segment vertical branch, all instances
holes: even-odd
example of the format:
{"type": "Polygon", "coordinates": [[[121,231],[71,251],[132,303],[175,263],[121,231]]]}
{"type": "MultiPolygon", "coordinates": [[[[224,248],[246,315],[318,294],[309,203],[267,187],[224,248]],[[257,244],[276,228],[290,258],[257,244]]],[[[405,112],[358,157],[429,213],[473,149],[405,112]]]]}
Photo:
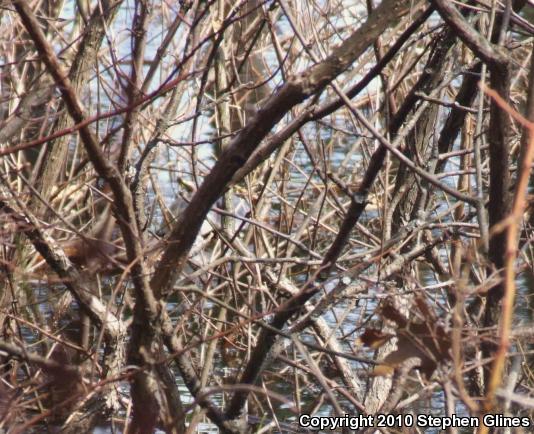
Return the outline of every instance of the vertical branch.
{"type": "MultiPolygon", "coordinates": [[[[116,15],[122,0],[104,0],[94,9],[84,30],[83,37],[78,47],[71,67],[68,73],[69,78],[76,93],[82,92],[91,71],[90,65],[97,57],[104,35],[106,27],[110,25],[116,15]]],[[[52,141],[47,146],[43,159],[43,164],[36,177],[36,187],[44,199],[48,199],[66,163],[71,135],[65,135],[52,141]]],[[[59,109],[60,114],[54,126],[54,131],[62,131],[72,126],[73,122],[68,111],[59,109]]],[[[32,199],[31,207],[36,215],[40,215],[44,205],[41,201],[32,199]]]]}
{"type": "MultiPolygon", "coordinates": [[[[500,107],[493,99],[490,105],[490,119],[488,133],[490,177],[488,210],[490,229],[507,217],[510,209],[510,164],[509,147],[510,119],[509,114],[500,107]]],[[[504,101],[509,102],[510,98],[510,70],[508,65],[498,65],[492,64],[490,68],[490,85],[504,101]]],[[[494,232],[489,241],[489,258],[497,269],[503,269],[506,255],[506,233],[502,232],[498,233],[494,232]]],[[[490,290],[488,297],[488,308],[486,312],[486,325],[495,324],[498,320],[498,304],[503,294],[503,287],[499,285],[490,290]]]]}
{"type": "Polygon", "coordinates": [[[486,395],[485,410],[490,412],[494,406],[495,394],[502,381],[506,358],[509,348],[516,292],[515,275],[515,265],[519,235],[519,228],[527,203],[526,198],[528,185],[534,157],[534,56],[532,56],[529,76],[526,119],[515,113],[506,100],[499,95],[495,90],[487,91],[490,95],[494,104],[499,107],[500,111],[510,114],[523,125],[522,145],[518,177],[515,189],[512,210],[508,216],[495,225],[494,231],[504,235],[504,240],[506,248],[504,259],[504,275],[502,313],[499,328],[499,345],[495,355],[486,395]]]}
{"type": "Polygon", "coordinates": [[[140,0],[135,2],[135,9],[132,30],[132,55],[130,76],[127,87],[127,93],[128,105],[133,108],[126,113],[123,130],[123,136],[117,165],[119,172],[123,172],[126,166],[132,146],[132,140],[134,133],[134,129],[139,113],[139,106],[133,104],[139,98],[145,50],[148,18],[150,14],[148,0],[140,0]]]}

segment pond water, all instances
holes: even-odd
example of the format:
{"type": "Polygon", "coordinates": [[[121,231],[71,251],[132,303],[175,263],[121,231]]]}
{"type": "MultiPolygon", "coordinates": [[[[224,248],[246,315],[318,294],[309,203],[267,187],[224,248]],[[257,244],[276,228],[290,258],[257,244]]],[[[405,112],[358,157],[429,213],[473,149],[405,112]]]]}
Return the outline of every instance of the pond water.
{"type": "MultiPolygon", "coordinates": [[[[186,183],[191,189],[214,164],[217,152],[213,144],[207,143],[193,147],[162,147],[152,169],[166,206],[172,209],[176,216],[192,196],[185,186],[186,183]],[[196,167],[192,167],[191,152],[196,156],[196,167]],[[193,170],[197,171],[198,180],[193,175],[193,170]]],[[[342,300],[326,312],[323,317],[339,338],[344,352],[372,359],[375,352],[356,346],[355,341],[367,325],[376,323],[375,309],[382,295],[386,294],[381,281],[379,284],[367,283],[369,289],[356,300],[342,300]]],[[[300,209],[304,212],[306,208],[321,192],[325,182],[317,172],[301,142],[295,138],[294,149],[286,158],[288,188],[285,195],[271,195],[267,222],[260,222],[265,226],[275,228],[284,206],[298,202],[295,213],[300,209]]],[[[326,158],[330,170],[351,181],[360,174],[368,162],[368,151],[351,152],[356,141],[365,142],[361,135],[347,130],[345,125],[332,118],[332,125],[348,131],[340,136],[332,137],[331,128],[321,128],[318,133],[309,125],[302,129],[303,133],[317,139],[317,143],[328,144],[330,150],[326,158]]],[[[532,324],[534,305],[534,279],[532,273],[525,272],[518,276],[518,299],[516,305],[515,320],[518,327],[532,324]]],[[[442,391],[432,391],[403,409],[404,413],[442,416],[446,405],[442,391]]],[[[265,378],[272,390],[291,400],[294,395],[294,384],[277,375],[288,365],[278,361],[271,366],[265,378]]],[[[128,28],[131,23],[133,10],[130,6],[125,6],[117,21],[117,53],[130,53],[130,34],[128,28]]],[[[214,135],[211,108],[199,119],[197,140],[210,141],[214,135]]],[[[169,137],[178,142],[191,140],[192,120],[178,123],[169,130],[169,137]]],[[[50,315],[54,300],[47,288],[43,288],[35,293],[35,301],[44,316],[50,315]]],[[[221,356],[217,355],[213,374],[228,383],[235,377],[237,370],[226,366],[221,356]]],[[[380,236],[372,225],[381,217],[381,210],[369,206],[360,220],[361,224],[368,226],[375,236],[380,236]]],[[[281,422],[294,426],[297,418],[284,404],[275,406],[275,413],[281,422]]],[[[303,389],[301,397],[303,406],[313,404],[320,392],[320,387],[316,384],[308,389],[303,389]]],[[[249,204],[235,195],[232,212],[241,217],[247,217],[251,210],[249,204]]],[[[149,36],[148,51],[155,51],[161,42],[164,32],[157,28],[149,36]]],[[[421,266],[420,271],[425,286],[432,287],[439,283],[434,273],[421,266]]],[[[192,398],[178,373],[176,380],[184,405],[192,403],[192,398]]],[[[153,211],[150,229],[155,233],[161,229],[162,213],[156,206],[153,211]]],[[[353,238],[351,247],[344,255],[355,255],[366,251],[363,240],[353,238]]],[[[21,326],[23,337],[29,345],[37,343],[37,336],[30,327],[21,326]]],[[[180,105],[185,107],[195,98],[196,87],[184,91],[180,105]]],[[[219,430],[206,419],[197,428],[198,433],[215,433],[219,430]]],[[[362,377],[368,376],[369,366],[351,360],[350,365],[362,377]]],[[[334,414],[331,404],[324,403],[315,410],[315,415],[328,416],[334,414]]],[[[355,22],[355,18],[361,11],[350,7],[342,11],[345,21],[355,22]]],[[[119,433],[121,429],[113,429],[106,423],[94,429],[95,434],[119,433]]],[[[458,171],[460,159],[455,157],[448,159],[445,171],[458,171]]],[[[377,265],[371,265],[362,276],[370,281],[378,275],[377,265]]],[[[74,2],[66,1],[62,17],[68,20],[73,14],[74,2]]],[[[215,393],[211,397],[216,405],[224,407],[227,396],[215,393]]],[[[292,276],[295,285],[302,285],[308,276],[305,272],[292,276]]],[[[316,343],[315,336],[304,331],[300,336],[304,342],[316,343]]],[[[211,212],[208,217],[216,227],[222,220],[219,214],[211,212]]],[[[448,176],[442,181],[451,186],[457,186],[458,176],[448,176]]],[[[466,408],[456,400],[456,415],[468,415],[466,408]]],[[[444,211],[451,205],[443,201],[434,209],[434,214],[444,211]]],[[[155,203],[156,193],[152,187],[148,190],[147,203],[155,203]]],[[[438,290],[434,296],[437,301],[446,303],[446,294],[438,290]]],[[[105,97],[98,107],[104,112],[111,108],[105,97]]],[[[421,385],[414,373],[414,380],[408,390],[417,390],[421,385]]],[[[201,236],[211,232],[212,226],[206,223],[201,231],[201,236]]],[[[322,251],[327,239],[318,239],[318,251],[322,251]]],[[[330,223],[336,228],[341,219],[337,214],[330,223]]],[[[171,315],[176,307],[174,299],[167,306],[171,315]]],[[[205,302],[202,309],[206,312],[214,306],[211,302],[205,302]]],[[[299,229],[297,223],[287,229],[290,235],[299,229]]],[[[448,252],[442,249],[439,253],[442,259],[447,259],[448,252]]],[[[265,57],[275,65],[274,52],[265,57]]],[[[319,154],[325,149],[318,146],[310,151],[319,154]]],[[[128,66],[121,66],[124,76],[129,75],[128,66]]],[[[427,434],[437,434],[439,430],[426,429],[427,434]]],[[[341,404],[351,409],[351,404],[340,399],[341,404]]],[[[287,20],[282,19],[279,25],[289,27],[287,20]]],[[[379,84],[377,80],[368,87],[372,90],[379,84]]],[[[281,74],[276,72],[275,81],[281,81],[281,74]]],[[[464,429],[458,433],[471,433],[472,429],[464,429]]],[[[111,120],[117,123],[123,118],[118,116],[111,120]]],[[[148,91],[156,89],[156,79],[148,91]]],[[[292,432],[273,429],[267,432],[292,432]]],[[[296,255],[308,256],[297,249],[296,255]]],[[[452,219],[446,216],[442,221],[446,223],[452,219]]],[[[203,261],[210,261],[208,251],[203,261]]],[[[124,382],[123,387],[126,393],[129,386],[124,382]]],[[[466,208],[466,214],[474,210],[466,208]]],[[[533,350],[529,347],[522,351],[533,350]]],[[[440,234],[436,229],[434,235],[440,234]]]]}

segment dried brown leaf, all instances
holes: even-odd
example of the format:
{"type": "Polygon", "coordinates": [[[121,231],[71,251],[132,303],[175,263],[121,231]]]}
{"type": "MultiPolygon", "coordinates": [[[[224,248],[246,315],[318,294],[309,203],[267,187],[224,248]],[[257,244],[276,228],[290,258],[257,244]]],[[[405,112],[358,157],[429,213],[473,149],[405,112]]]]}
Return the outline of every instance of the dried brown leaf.
{"type": "Polygon", "coordinates": [[[394,334],[384,333],[378,329],[374,329],[368,328],[364,332],[358,339],[362,344],[370,348],[375,349],[379,348],[383,345],[394,336],[394,334]]]}

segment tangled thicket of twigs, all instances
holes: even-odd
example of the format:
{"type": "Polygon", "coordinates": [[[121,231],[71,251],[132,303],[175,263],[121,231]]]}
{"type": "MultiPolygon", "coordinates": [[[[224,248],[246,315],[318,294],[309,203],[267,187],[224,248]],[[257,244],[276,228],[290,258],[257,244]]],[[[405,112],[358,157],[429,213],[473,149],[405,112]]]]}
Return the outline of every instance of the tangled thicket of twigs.
{"type": "Polygon", "coordinates": [[[488,1],[331,0],[324,2],[287,0],[189,1],[113,0],[41,1],[11,0],[0,8],[0,234],[1,238],[0,321],[0,429],[20,433],[60,428],[65,432],[90,432],[98,424],[130,433],[192,433],[212,426],[225,433],[299,431],[298,414],[318,414],[335,416],[384,413],[530,416],[533,406],[532,344],[533,210],[528,189],[534,150],[533,2],[524,0],[488,1]]]}

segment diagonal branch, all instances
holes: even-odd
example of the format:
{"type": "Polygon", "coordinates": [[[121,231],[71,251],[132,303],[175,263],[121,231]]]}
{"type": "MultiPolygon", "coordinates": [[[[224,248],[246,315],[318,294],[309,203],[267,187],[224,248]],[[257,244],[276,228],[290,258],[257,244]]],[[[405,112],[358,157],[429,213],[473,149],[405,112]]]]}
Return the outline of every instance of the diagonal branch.
{"type": "MultiPolygon", "coordinates": [[[[307,107],[294,119],[283,128],[275,133],[254,151],[244,166],[239,169],[232,178],[232,184],[239,182],[249,173],[265,160],[290,137],[300,128],[309,122],[318,120],[324,118],[343,106],[343,101],[339,96],[328,101],[317,107],[313,104],[307,107]]],[[[433,13],[433,8],[429,7],[418,15],[382,57],[366,74],[361,80],[344,92],[350,99],[355,97],[368,86],[370,82],[382,72],[385,67],[399,52],[403,46],[413,34],[428,18],[433,13]]]]}
{"type": "Polygon", "coordinates": [[[100,325],[106,334],[113,339],[119,338],[124,332],[125,325],[110,312],[104,304],[94,295],[92,290],[83,284],[83,279],[67,257],[64,251],[56,245],[55,241],[46,235],[39,227],[37,220],[29,213],[23,214],[18,212],[2,201],[0,201],[0,210],[8,214],[19,226],[27,228],[24,232],[36,249],[46,261],[51,268],[56,272],[72,295],[73,295],[83,311],[89,315],[96,323],[100,325]]]}
{"type": "MultiPolygon", "coordinates": [[[[105,158],[100,148],[97,138],[87,124],[79,129],[81,140],[96,171],[109,184],[114,196],[115,212],[125,245],[128,261],[131,265],[133,286],[136,294],[136,298],[128,356],[129,363],[141,366],[146,363],[142,348],[146,348],[149,353],[153,351],[157,341],[156,322],[160,308],[149,285],[147,269],[143,254],[143,248],[135,216],[132,194],[117,168],[105,158]]],[[[22,0],[14,0],[13,4],[26,30],[33,41],[47,68],[59,89],[68,112],[76,123],[83,123],[87,118],[72,83],[42,31],[35,15],[28,4],[22,0]]],[[[158,419],[166,419],[165,413],[173,413],[169,405],[159,400],[160,394],[154,390],[154,382],[150,378],[154,373],[160,381],[170,391],[176,387],[167,380],[172,376],[163,377],[153,370],[151,373],[140,371],[133,378],[132,387],[133,409],[133,424],[139,425],[139,432],[152,432],[158,419]]]]}
{"type": "Polygon", "coordinates": [[[475,30],[456,8],[451,1],[445,0],[431,0],[431,2],[436,8],[443,19],[448,25],[456,31],[458,37],[482,60],[489,65],[497,66],[501,65],[505,65],[509,62],[508,57],[502,50],[502,48],[489,42],[484,36],[475,30]]]}
{"type": "Polygon", "coordinates": [[[333,51],[324,61],[316,64],[301,74],[292,77],[273,94],[243,129],[231,142],[193,197],[189,205],[176,222],[167,240],[168,244],[156,268],[150,284],[158,298],[169,291],[182,269],[204,219],[213,204],[219,198],[234,175],[246,162],[253,152],[272,129],[289,111],[293,107],[322,90],[336,77],[348,68],[375,40],[390,24],[409,12],[412,2],[397,0],[385,0],[358,30],[333,51]]]}
{"type": "MultiPolygon", "coordinates": [[[[157,303],[148,283],[148,274],[143,256],[143,251],[133,205],[132,196],[117,168],[106,159],[100,149],[97,138],[90,129],[88,119],[67,75],[61,66],[57,57],[44,35],[34,14],[24,0],[17,0],[13,3],[27,31],[34,42],[43,60],[60,91],[70,114],[79,127],[79,133],[88,155],[96,171],[109,185],[113,193],[117,218],[125,244],[128,260],[132,267],[132,275],[136,298],[129,353],[130,363],[144,364],[141,347],[150,348],[155,344],[157,331],[162,333],[164,342],[171,353],[178,353],[181,347],[174,338],[175,332],[171,322],[165,314],[164,307],[157,303]]],[[[151,425],[155,423],[155,407],[160,404],[155,402],[158,392],[151,389],[147,372],[141,371],[134,378],[132,395],[136,395],[135,403],[141,419],[148,421],[145,432],[151,432],[151,425]]],[[[206,398],[201,401],[201,405],[207,409],[208,416],[225,432],[234,432],[234,429],[224,422],[221,412],[206,398]]],[[[177,362],[188,387],[197,381],[189,359],[182,355],[177,362]]],[[[173,388],[176,386],[158,374],[165,388],[173,388]]],[[[191,393],[196,397],[194,388],[191,393]]],[[[136,412],[134,407],[134,420],[136,412]]]]}

